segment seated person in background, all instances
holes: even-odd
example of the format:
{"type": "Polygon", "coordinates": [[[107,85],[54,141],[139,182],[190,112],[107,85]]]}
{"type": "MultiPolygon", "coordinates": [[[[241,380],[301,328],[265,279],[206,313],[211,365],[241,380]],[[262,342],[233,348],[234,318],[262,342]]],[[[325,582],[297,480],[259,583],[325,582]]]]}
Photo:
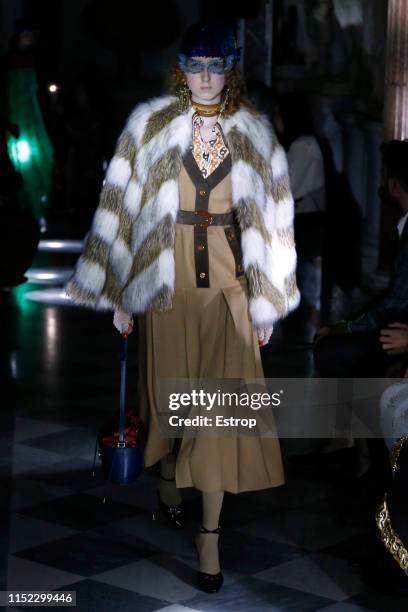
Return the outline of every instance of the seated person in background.
{"type": "Polygon", "coordinates": [[[287,151],[288,165],[291,188],[295,203],[295,219],[294,223],[296,247],[298,257],[297,268],[297,281],[302,297],[310,310],[310,318],[312,322],[317,321],[320,309],[321,293],[321,260],[323,241],[323,226],[326,203],[324,165],[322,152],[315,134],[311,109],[306,97],[300,97],[299,93],[282,95],[275,106],[273,120],[280,141],[287,151]]]}
{"type": "Polygon", "coordinates": [[[389,327],[397,321],[408,324],[408,225],[407,221],[408,215],[408,142],[392,141],[383,146],[383,161],[386,172],[386,186],[388,199],[399,205],[402,215],[398,225],[400,240],[399,253],[389,287],[360,317],[350,321],[342,321],[333,326],[321,328],[317,334],[314,349],[315,368],[321,377],[384,377],[393,355],[384,350],[380,338],[380,330],[384,339],[395,338],[398,334],[391,334],[397,328],[389,327]]]}
{"type": "Polygon", "coordinates": [[[406,324],[396,322],[390,324],[385,328],[381,330],[380,337],[380,341],[384,350],[391,355],[396,355],[408,353],[408,325],[406,324]]]}

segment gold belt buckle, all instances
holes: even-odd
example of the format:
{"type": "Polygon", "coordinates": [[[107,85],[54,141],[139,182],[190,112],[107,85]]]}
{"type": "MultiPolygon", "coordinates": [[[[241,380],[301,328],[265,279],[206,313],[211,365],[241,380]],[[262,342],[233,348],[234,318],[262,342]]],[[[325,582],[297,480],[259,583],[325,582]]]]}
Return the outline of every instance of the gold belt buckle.
{"type": "Polygon", "coordinates": [[[195,211],[195,215],[199,215],[206,218],[205,222],[199,223],[195,223],[195,226],[198,226],[204,228],[208,228],[212,223],[213,219],[212,214],[207,211],[203,211],[199,210],[201,211],[195,211]]]}

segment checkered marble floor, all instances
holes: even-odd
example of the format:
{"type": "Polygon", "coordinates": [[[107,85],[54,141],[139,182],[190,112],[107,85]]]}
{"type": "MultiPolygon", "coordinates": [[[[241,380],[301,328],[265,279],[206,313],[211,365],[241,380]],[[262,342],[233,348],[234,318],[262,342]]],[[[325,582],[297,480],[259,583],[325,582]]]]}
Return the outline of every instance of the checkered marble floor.
{"type": "MultiPolygon", "coordinates": [[[[348,564],[349,555],[362,548],[369,535],[365,529],[344,526],[336,519],[339,493],[333,483],[287,470],[287,485],[279,488],[237,495],[226,494],[222,513],[221,562],[226,582],[219,593],[208,595],[195,588],[197,558],[193,540],[200,517],[200,496],[195,490],[185,488],[183,495],[189,516],[185,530],[175,531],[158,515],[155,521],[157,476],[154,469],[146,470],[136,483],[123,487],[104,483],[100,470],[92,475],[92,463],[96,430],[116,408],[118,383],[116,339],[109,315],[89,313],[80,309],[33,304],[18,309],[16,339],[18,354],[16,378],[20,388],[11,421],[11,430],[0,435],[2,449],[11,438],[12,464],[9,471],[8,554],[6,573],[1,575],[1,590],[76,590],[77,609],[84,612],[145,611],[187,612],[197,610],[241,612],[262,611],[308,612],[317,610],[347,612],[362,610],[407,611],[408,599],[382,595],[368,590],[360,580],[356,569],[348,564]]],[[[8,452],[0,459],[1,485],[6,481],[8,452]]],[[[302,364],[294,361],[283,364],[283,372],[300,372],[302,364]]],[[[271,353],[265,356],[268,367],[272,367],[277,358],[271,353]]],[[[129,368],[131,381],[134,364],[131,352],[129,368]]]]}
{"type": "Polygon", "coordinates": [[[185,610],[278,611],[305,611],[407,610],[407,600],[382,596],[367,590],[354,568],[348,566],[347,557],[367,536],[366,530],[342,526],[335,521],[335,490],[327,484],[307,479],[289,478],[287,485],[278,489],[226,496],[222,515],[221,562],[225,578],[224,586],[218,594],[207,595],[196,589],[195,580],[197,562],[193,539],[199,517],[200,497],[194,490],[186,489],[183,493],[190,518],[184,530],[175,530],[155,513],[157,476],[152,469],[147,470],[136,483],[126,486],[106,484],[99,469],[92,475],[93,430],[19,415],[15,420],[15,430],[7,586],[8,590],[49,589],[76,591],[78,609],[86,611],[128,610],[181,612],[185,610]]]}

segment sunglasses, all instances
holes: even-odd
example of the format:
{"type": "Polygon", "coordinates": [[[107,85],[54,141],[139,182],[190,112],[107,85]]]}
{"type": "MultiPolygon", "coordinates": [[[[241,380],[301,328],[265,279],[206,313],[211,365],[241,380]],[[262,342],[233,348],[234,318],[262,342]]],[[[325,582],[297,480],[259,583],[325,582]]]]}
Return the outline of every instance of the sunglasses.
{"type": "Polygon", "coordinates": [[[226,74],[231,70],[236,62],[235,56],[233,55],[226,56],[225,58],[216,58],[208,62],[203,62],[183,54],[179,54],[179,66],[183,72],[187,73],[198,74],[207,69],[209,73],[216,74],[226,74]]]}

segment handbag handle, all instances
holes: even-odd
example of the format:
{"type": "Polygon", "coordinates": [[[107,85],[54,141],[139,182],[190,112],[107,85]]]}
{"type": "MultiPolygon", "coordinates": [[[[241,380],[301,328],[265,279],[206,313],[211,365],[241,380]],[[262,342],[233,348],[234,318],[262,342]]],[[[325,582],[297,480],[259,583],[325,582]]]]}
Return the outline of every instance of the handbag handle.
{"type": "MultiPolygon", "coordinates": [[[[117,447],[121,447],[124,448],[126,444],[125,441],[124,429],[125,423],[125,409],[126,387],[126,379],[128,335],[126,334],[122,334],[120,345],[120,400],[118,440],[117,447]]],[[[93,476],[95,476],[95,470],[96,458],[99,442],[97,434],[96,439],[93,463],[93,476]]],[[[111,471],[112,473],[113,463],[112,461],[111,471]]]]}
{"type": "Polygon", "coordinates": [[[120,400],[118,442],[118,447],[125,447],[125,437],[124,433],[125,423],[125,410],[126,388],[126,379],[127,359],[127,355],[128,339],[127,335],[123,334],[121,339],[120,352],[120,400]]]}

